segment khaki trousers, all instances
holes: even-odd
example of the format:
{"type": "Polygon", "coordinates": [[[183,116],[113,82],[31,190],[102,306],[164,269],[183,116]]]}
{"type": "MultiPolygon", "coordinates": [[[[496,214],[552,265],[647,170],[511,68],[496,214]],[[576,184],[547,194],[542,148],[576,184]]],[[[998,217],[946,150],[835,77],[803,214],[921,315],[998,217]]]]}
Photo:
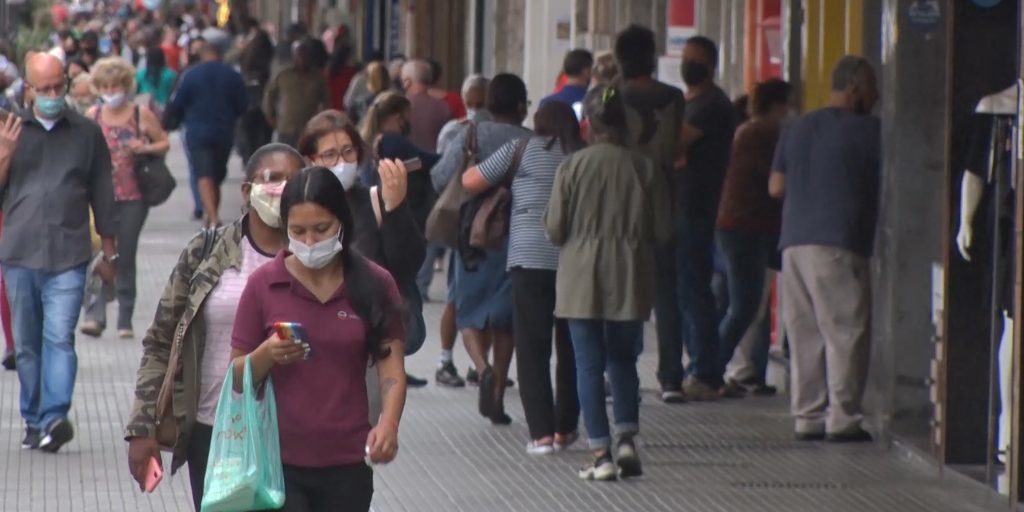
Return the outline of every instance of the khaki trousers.
{"type": "Polygon", "coordinates": [[[862,416],[861,404],[867,375],[870,347],[870,281],[868,260],[847,250],[834,247],[808,245],[787,248],[783,253],[782,290],[783,315],[791,350],[791,374],[792,382],[791,409],[796,421],[796,431],[802,433],[847,433],[860,427],[862,416]]]}

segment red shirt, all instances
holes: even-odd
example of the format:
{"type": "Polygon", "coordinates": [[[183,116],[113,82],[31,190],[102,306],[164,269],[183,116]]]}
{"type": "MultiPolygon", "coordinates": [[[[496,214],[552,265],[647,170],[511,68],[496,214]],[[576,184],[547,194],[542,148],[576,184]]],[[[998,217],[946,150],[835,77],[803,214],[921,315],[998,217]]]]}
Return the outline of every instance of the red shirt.
{"type": "Polygon", "coordinates": [[[181,62],[181,48],[174,44],[162,44],[161,48],[164,54],[166,63],[168,67],[176,72],[180,72],[181,62]]]}
{"type": "Polygon", "coordinates": [[[463,119],[468,115],[462,99],[459,93],[452,91],[448,91],[443,99],[450,109],[452,113],[453,119],[463,119]]]}
{"type": "MultiPolygon", "coordinates": [[[[239,301],[232,336],[232,347],[250,353],[272,334],[274,323],[284,321],[302,323],[313,353],[311,358],[286,366],[275,366],[270,373],[275,389],[282,460],[284,464],[311,468],[353,464],[364,461],[366,439],[370,429],[365,376],[368,362],[364,323],[355,313],[346,295],[346,287],[343,283],[326,303],[322,303],[289,273],[284,262],[286,252],[282,251],[270,262],[255,271],[250,277],[239,301]]],[[[367,260],[367,265],[384,286],[391,313],[385,328],[384,340],[406,339],[399,291],[389,272],[367,260]]]]}
{"type": "Polygon", "coordinates": [[[352,79],[356,73],[355,67],[350,66],[345,66],[335,74],[331,74],[329,69],[325,71],[325,76],[327,80],[329,97],[330,96],[331,108],[343,112],[345,111],[344,98],[352,79]]]}

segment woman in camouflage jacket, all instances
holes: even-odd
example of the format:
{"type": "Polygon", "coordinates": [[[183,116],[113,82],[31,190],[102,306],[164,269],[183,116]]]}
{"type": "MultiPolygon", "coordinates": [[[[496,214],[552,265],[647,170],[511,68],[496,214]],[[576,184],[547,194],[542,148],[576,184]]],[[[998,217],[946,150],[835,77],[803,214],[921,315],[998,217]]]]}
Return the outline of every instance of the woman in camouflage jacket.
{"type": "Polygon", "coordinates": [[[247,180],[242,186],[243,198],[250,212],[231,225],[197,235],[188,243],[170,277],[159,303],[154,320],[143,341],[143,355],[138,372],[134,406],[125,433],[129,445],[129,463],[132,475],[142,488],[150,458],[160,461],[161,444],[173,445],[172,473],[187,462],[195,507],[199,511],[217,399],[230,359],[231,330],[238,301],[249,274],[287,246],[287,239],[280,221],[280,195],[286,180],[299,172],[303,164],[301,156],[290,146],[271,144],[256,150],[246,168],[247,180]],[[169,399],[171,418],[161,419],[157,411],[165,376],[172,357],[179,362],[173,377],[173,391],[169,399]],[[169,428],[170,436],[157,436],[169,428]]]}

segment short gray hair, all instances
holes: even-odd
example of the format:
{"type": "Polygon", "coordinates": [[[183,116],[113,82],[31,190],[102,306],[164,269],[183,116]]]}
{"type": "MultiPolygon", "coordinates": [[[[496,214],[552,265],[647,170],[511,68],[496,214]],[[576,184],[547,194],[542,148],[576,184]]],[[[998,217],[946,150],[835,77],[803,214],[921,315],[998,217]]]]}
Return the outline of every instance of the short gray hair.
{"type": "Polygon", "coordinates": [[[853,55],[846,55],[839,60],[835,66],[832,73],[832,91],[842,91],[858,82],[863,78],[863,74],[867,72],[873,72],[873,68],[868,60],[862,57],[853,55]]]}
{"type": "Polygon", "coordinates": [[[427,62],[417,59],[405,62],[402,67],[400,76],[403,80],[407,78],[418,84],[428,85],[432,82],[433,74],[430,66],[427,62]]]}
{"type": "Polygon", "coordinates": [[[463,81],[461,89],[461,94],[464,98],[471,90],[479,88],[486,89],[488,85],[489,81],[487,78],[479,74],[471,74],[463,81]]]}

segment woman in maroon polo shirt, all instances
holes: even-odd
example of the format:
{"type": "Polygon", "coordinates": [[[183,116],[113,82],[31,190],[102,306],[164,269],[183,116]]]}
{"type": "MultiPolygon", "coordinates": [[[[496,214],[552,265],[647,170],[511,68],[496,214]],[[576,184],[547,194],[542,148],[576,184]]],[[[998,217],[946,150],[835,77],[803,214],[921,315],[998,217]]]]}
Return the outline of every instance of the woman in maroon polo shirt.
{"type": "Polygon", "coordinates": [[[374,464],[393,461],[398,449],[398,427],[407,394],[403,359],[405,332],[400,294],[391,275],[350,247],[353,218],[342,184],[328,168],[311,166],[287,182],[281,200],[281,215],[289,237],[289,249],[251,275],[240,300],[232,337],[235,388],[241,390],[245,355],[251,357],[254,381],[261,382],[270,374],[274,379],[286,493],[285,511],[369,511],[373,490],[373,474],[363,460],[366,455],[374,464]],[[368,361],[378,366],[382,411],[377,426],[370,430],[365,375],[368,361]],[[303,324],[309,356],[303,346],[275,335],[275,322],[295,322],[303,324]]]}

